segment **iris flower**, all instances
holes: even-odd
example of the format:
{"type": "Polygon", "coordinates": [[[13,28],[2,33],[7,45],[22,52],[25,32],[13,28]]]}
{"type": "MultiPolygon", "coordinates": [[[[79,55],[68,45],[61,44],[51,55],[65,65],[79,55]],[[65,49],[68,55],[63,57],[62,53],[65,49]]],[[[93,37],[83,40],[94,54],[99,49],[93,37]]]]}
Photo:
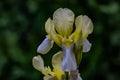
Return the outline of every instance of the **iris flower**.
{"type": "MultiPolygon", "coordinates": [[[[40,55],[33,57],[32,64],[33,62],[33,67],[39,71],[42,72],[43,76],[44,74],[44,80],[65,80],[65,73],[62,69],[62,65],[61,67],[62,63],[62,59],[63,53],[64,52],[61,51],[57,52],[57,53],[53,55],[52,60],[53,71],[48,65],[48,67],[44,66],[44,62],[41,56],[40,55]]],[[[76,76],[79,78],[77,80],[82,80],[80,76],[81,75],[76,75],[76,72],[72,72],[73,75],[71,76],[74,76],[70,78],[70,80],[76,80],[74,79],[73,79],[75,75],[76,76]]]]}
{"type": "Polygon", "coordinates": [[[87,52],[89,51],[91,47],[91,43],[87,40],[88,35],[92,33],[93,29],[93,24],[91,20],[88,16],[84,15],[79,15],[75,20],[75,16],[74,14],[70,9],[66,8],[59,8],[54,12],[52,20],[51,18],[48,18],[48,19],[45,24],[45,29],[47,34],[46,37],[40,45],[38,46],[37,51],[38,53],[45,54],[49,52],[53,46],[54,42],[55,43],[60,47],[62,48],[63,55],[62,56],[62,70],[65,72],[71,72],[71,75],[74,71],[76,73],[78,65],[79,65],[82,58],[82,52],[87,52]]]}
{"type": "Polygon", "coordinates": [[[50,70],[52,69],[48,66],[49,67],[44,66],[44,62],[41,56],[40,55],[33,57],[32,64],[33,62],[33,67],[39,71],[42,72],[43,76],[44,74],[44,80],[65,80],[63,79],[64,77],[64,71],[62,70],[61,63],[62,59],[61,61],[62,57],[62,55],[63,55],[61,51],[57,52],[52,58],[52,62],[53,70],[50,70]]]}

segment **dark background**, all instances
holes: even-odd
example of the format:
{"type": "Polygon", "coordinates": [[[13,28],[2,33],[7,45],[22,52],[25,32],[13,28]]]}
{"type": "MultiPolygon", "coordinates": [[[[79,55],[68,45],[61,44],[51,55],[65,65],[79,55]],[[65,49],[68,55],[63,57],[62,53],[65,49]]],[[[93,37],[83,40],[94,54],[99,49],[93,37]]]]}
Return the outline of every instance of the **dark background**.
{"type": "MultiPolygon", "coordinates": [[[[91,51],[87,53],[84,53],[83,56],[82,62],[79,67],[79,70],[83,79],[84,80],[120,80],[120,1],[118,0],[0,0],[0,80],[42,80],[43,75],[32,67],[32,59],[36,54],[37,56],[36,50],[38,46],[45,37],[45,35],[46,35],[44,26],[46,21],[49,17],[52,17],[54,11],[60,7],[67,8],[71,9],[75,14],[77,16],[83,14],[87,15],[90,17],[94,24],[94,30],[93,32],[88,38],[92,45],[91,51]]],[[[57,46],[55,44],[53,48],[47,55],[42,55],[45,61],[45,65],[51,65],[51,56],[61,49],[57,46]]]]}

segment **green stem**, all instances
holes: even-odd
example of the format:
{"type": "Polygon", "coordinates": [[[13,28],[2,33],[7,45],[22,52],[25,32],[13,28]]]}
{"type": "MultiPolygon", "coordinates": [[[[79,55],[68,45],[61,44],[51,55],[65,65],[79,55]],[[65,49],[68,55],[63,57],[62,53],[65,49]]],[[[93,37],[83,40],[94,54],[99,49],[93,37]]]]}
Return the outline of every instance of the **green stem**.
{"type": "Polygon", "coordinates": [[[66,76],[66,80],[69,80],[69,73],[67,72],[65,72],[66,76]]]}

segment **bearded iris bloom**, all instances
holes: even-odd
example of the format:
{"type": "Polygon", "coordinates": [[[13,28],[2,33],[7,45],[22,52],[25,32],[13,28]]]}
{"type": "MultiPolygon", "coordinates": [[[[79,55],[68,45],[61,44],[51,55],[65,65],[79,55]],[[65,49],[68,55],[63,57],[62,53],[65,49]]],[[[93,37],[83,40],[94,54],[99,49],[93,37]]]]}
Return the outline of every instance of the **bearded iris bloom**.
{"type": "MultiPolygon", "coordinates": [[[[74,71],[78,76],[80,74],[76,72],[77,70],[77,68],[80,63],[82,56],[82,52],[87,52],[89,51],[91,47],[91,43],[87,40],[88,35],[92,33],[93,29],[93,24],[91,20],[88,16],[84,15],[79,15],[75,20],[75,16],[74,14],[70,9],[66,8],[60,8],[56,10],[53,15],[53,19],[49,18],[48,19],[45,24],[45,29],[47,33],[46,37],[43,41],[38,47],[37,52],[43,54],[45,54],[49,52],[55,42],[59,47],[63,48],[62,49],[62,54],[63,52],[61,66],[63,71],[66,72],[71,72],[71,75],[74,71]],[[75,25],[75,30],[73,30],[74,28],[74,23],[75,25]]],[[[82,80],[77,76],[75,80],[82,80]]]]}

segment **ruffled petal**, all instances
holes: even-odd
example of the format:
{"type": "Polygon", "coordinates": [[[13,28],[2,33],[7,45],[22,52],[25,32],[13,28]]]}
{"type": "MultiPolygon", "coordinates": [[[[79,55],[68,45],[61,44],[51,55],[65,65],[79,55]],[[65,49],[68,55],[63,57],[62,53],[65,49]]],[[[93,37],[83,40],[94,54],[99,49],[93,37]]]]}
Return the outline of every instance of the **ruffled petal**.
{"type": "Polygon", "coordinates": [[[34,68],[41,72],[44,70],[44,63],[42,58],[39,54],[38,56],[33,57],[32,62],[34,68]]]}
{"type": "Polygon", "coordinates": [[[92,45],[86,38],[83,42],[83,52],[86,52],[90,51],[92,45]]]}
{"type": "Polygon", "coordinates": [[[48,38],[50,37],[46,37],[40,45],[38,46],[37,51],[39,53],[44,54],[48,53],[53,46],[54,42],[53,41],[48,38]]]}
{"type": "Polygon", "coordinates": [[[66,72],[72,71],[77,69],[77,66],[75,56],[73,52],[73,45],[69,46],[71,47],[67,47],[64,45],[62,46],[63,52],[63,56],[62,65],[62,69],[66,72]]]}
{"type": "Polygon", "coordinates": [[[70,10],[66,8],[62,9],[64,8],[60,8],[56,10],[53,15],[53,20],[55,24],[55,27],[58,33],[64,37],[66,37],[70,35],[73,29],[74,17],[74,13],[70,10]]]}
{"type": "Polygon", "coordinates": [[[77,17],[75,22],[76,26],[76,30],[81,31],[82,29],[82,35],[83,39],[87,38],[90,33],[92,33],[93,29],[93,24],[91,20],[88,16],[84,15],[81,15],[77,17]]]}

